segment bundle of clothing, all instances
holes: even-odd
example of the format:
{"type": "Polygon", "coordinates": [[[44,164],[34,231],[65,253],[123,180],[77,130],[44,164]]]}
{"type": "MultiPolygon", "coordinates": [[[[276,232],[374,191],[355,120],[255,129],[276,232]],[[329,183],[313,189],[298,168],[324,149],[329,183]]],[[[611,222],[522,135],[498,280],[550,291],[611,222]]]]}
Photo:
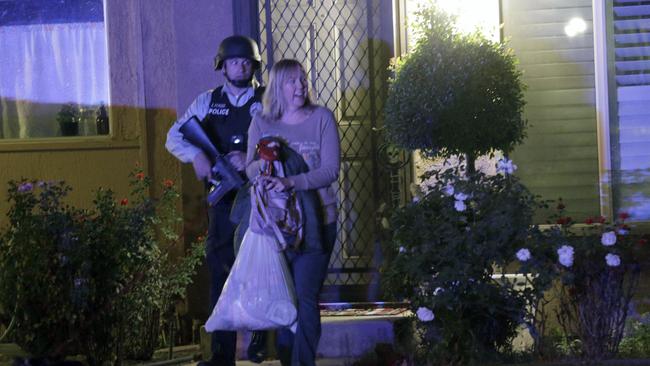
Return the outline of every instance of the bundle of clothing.
{"type": "Polygon", "coordinates": [[[319,199],[314,191],[291,191],[276,192],[265,188],[265,178],[270,176],[283,177],[299,174],[308,171],[307,165],[301,156],[281,141],[273,138],[262,138],[258,144],[257,155],[263,162],[260,175],[239,191],[231,215],[231,220],[239,225],[234,240],[238,253],[220,297],[205,325],[206,331],[225,330],[257,330],[287,327],[295,332],[297,315],[296,299],[293,281],[283,251],[288,250],[304,250],[306,245],[321,245],[319,199]]]}

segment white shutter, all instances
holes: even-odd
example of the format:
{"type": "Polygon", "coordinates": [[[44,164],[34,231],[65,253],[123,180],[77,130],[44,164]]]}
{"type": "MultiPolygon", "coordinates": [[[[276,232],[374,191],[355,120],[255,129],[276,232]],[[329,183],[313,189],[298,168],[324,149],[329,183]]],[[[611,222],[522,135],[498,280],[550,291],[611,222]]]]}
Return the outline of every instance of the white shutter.
{"type": "Polygon", "coordinates": [[[614,204],[616,210],[629,212],[633,219],[647,221],[650,217],[650,1],[616,0],[613,4],[613,41],[615,60],[614,67],[615,73],[617,110],[610,125],[612,136],[611,142],[613,179],[614,204]]]}

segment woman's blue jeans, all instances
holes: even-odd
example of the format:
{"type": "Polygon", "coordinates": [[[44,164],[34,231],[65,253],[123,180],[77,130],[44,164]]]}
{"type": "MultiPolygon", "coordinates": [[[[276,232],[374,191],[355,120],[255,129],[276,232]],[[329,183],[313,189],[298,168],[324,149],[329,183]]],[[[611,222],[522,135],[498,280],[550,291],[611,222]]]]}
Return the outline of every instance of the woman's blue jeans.
{"type": "Polygon", "coordinates": [[[336,238],[336,222],[323,226],[323,250],[299,251],[286,251],[285,253],[289,268],[293,276],[297,300],[297,329],[295,335],[287,328],[280,329],[277,334],[277,352],[283,366],[297,365],[304,366],[311,366],[315,365],[316,352],[321,333],[321,325],[319,303],[319,295],[327,273],[330,257],[336,238]]]}

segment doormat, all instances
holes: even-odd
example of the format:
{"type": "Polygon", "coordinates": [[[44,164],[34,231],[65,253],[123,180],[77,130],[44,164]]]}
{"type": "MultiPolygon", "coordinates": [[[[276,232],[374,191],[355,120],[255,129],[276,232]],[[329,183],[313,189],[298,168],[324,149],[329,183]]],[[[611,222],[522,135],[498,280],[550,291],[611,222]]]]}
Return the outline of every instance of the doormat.
{"type": "Polygon", "coordinates": [[[320,310],[321,316],[383,316],[406,315],[408,308],[404,306],[388,306],[356,306],[353,304],[321,304],[321,308],[320,310]]]}

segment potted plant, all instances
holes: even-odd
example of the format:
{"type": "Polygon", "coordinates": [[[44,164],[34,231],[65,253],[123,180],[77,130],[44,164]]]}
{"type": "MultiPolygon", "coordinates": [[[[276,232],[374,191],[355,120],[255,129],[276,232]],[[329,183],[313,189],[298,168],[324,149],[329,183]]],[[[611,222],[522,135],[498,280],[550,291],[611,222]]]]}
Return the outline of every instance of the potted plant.
{"type": "Polygon", "coordinates": [[[96,127],[98,135],[105,135],[109,134],[109,118],[107,110],[104,104],[102,102],[96,112],[96,127]]]}
{"type": "Polygon", "coordinates": [[[68,103],[63,105],[57,115],[56,119],[59,124],[62,136],[77,136],[79,132],[80,112],[78,106],[72,103],[68,103]]]}

